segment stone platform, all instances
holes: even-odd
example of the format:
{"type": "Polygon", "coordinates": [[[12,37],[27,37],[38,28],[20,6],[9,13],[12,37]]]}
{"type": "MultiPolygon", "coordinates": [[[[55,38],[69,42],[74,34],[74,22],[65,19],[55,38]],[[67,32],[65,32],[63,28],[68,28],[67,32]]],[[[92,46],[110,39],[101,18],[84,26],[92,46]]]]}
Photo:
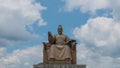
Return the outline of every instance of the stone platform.
{"type": "Polygon", "coordinates": [[[36,66],[35,64],[33,68],[86,68],[86,65],[82,65],[70,64],[37,64],[36,66]]]}

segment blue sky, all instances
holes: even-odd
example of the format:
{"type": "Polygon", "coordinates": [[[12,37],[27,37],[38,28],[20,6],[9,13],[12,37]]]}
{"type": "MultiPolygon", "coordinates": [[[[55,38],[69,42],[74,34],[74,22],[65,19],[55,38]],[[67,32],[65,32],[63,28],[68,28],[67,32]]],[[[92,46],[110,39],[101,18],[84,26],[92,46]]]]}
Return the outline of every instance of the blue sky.
{"type": "Polygon", "coordinates": [[[120,56],[119,51],[120,47],[119,43],[120,39],[120,29],[119,31],[120,25],[120,14],[119,10],[120,6],[119,4],[119,0],[90,0],[92,1],[86,0],[51,0],[53,1],[45,0],[18,0],[20,1],[14,0],[6,0],[2,1],[2,0],[0,2],[0,55],[0,67],[5,68],[9,68],[7,67],[14,68],[32,68],[32,65],[35,64],[42,62],[42,57],[43,59],[42,52],[42,43],[43,41],[47,41],[47,32],[50,31],[54,34],[57,34],[57,29],[58,25],[62,25],[64,30],[63,29],[63,33],[67,35],[72,39],[76,39],[78,43],[77,48],[77,63],[80,64],[86,64],[88,68],[93,68],[97,66],[97,68],[119,68],[120,66],[120,56]]]}
{"type": "MultiPolygon", "coordinates": [[[[63,25],[64,29],[64,31],[65,33],[70,35],[71,36],[72,35],[72,31],[71,30],[77,26],[80,25],[84,24],[89,17],[90,17],[89,14],[83,14],[78,11],[73,12],[69,12],[59,11],[59,9],[62,9],[64,4],[65,3],[59,0],[58,1],[54,0],[52,1],[54,2],[51,2],[47,0],[46,1],[42,0],[39,2],[43,2],[40,4],[47,6],[47,10],[46,10],[42,12],[42,16],[47,23],[48,21],[48,24],[46,28],[42,27],[41,26],[41,31],[43,29],[47,29],[49,31],[53,31],[51,32],[56,33],[56,29],[59,24],[63,25]]],[[[44,30],[40,32],[44,33],[43,32],[44,30]]]]}

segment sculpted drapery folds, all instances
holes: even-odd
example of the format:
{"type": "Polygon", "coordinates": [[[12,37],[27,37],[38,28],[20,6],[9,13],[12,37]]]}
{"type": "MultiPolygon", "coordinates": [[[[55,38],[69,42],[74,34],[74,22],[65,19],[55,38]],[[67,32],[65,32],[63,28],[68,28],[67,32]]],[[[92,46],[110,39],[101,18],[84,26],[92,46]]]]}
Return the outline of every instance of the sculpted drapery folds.
{"type": "Polygon", "coordinates": [[[50,31],[49,33],[48,31],[48,39],[51,44],[52,44],[48,50],[47,49],[48,55],[48,60],[53,59],[59,60],[63,60],[67,59],[72,60],[71,55],[70,46],[69,48],[68,44],[71,40],[65,35],[61,32],[63,32],[62,26],[60,24],[58,27],[58,34],[53,36],[50,31]],[[54,43],[54,44],[53,45],[53,43],[54,43]]]}

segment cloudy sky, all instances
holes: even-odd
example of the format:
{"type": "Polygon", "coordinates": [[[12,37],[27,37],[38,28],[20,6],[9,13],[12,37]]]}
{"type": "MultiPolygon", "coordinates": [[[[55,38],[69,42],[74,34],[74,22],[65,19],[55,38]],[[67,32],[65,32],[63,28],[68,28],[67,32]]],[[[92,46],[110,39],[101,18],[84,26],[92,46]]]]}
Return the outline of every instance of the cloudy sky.
{"type": "Polygon", "coordinates": [[[57,32],[57,26],[61,24],[62,25],[64,30],[64,34],[68,35],[71,39],[76,39],[78,43],[77,48],[77,64],[86,64],[88,68],[120,68],[120,38],[120,0],[0,0],[0,67],[3,68],[32,68],[32,65],[42,62],[42,51],[43,47],[42,43],[43,41],[47,41],[47,32],[50,31],[54,34],[58,33],[57,32]]]}

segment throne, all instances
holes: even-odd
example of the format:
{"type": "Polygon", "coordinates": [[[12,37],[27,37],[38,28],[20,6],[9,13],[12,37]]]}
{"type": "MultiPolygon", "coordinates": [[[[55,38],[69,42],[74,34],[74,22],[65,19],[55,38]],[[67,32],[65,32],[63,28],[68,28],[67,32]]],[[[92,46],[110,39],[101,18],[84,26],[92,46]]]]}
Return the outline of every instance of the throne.
{"type": "Polygon", "coordinates": [[[72,60],[48,60],[48,54],[47,50],[54,44],[54,40],[52,35],[49,31],[48,34],[48,42],[43,42],[43,64],[52,64],[50,63],[55,64],[76,64],[76,43],[77,45],[76,40],[71,40],[71,41],[68,45],[70,48],[71,52],[72,60]]]}

